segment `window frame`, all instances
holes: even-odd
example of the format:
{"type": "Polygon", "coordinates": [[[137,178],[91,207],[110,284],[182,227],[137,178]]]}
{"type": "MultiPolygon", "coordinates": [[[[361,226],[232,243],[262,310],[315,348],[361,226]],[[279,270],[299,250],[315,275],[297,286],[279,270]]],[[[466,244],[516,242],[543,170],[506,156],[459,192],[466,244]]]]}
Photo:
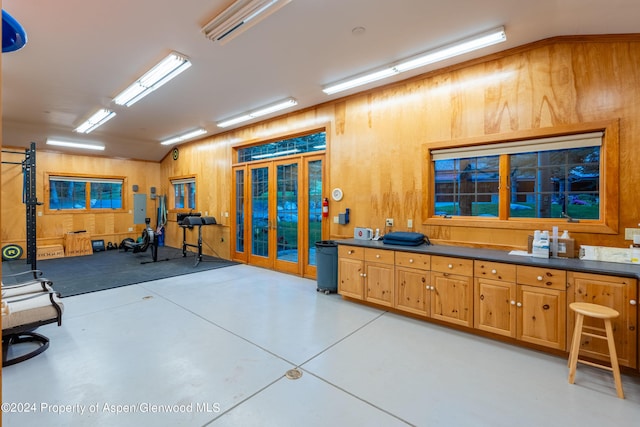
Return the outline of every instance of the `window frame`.
{"type": "Polygon", "coordinates": [[[462,227],[530,230],[562,223],[564,228],[569,231],[605,234],[618,234],[619,226],[618,212],[619,204],[618,186],[620,173],[619,168],[619,121],[611,121],[559,126],[522,131],[505,134],[493,135],[449,141],[423,144],[423,195],[422,224],[430,226],[457,226],[462,227]],[[582,219],[578,222],[569,222],[561,218],[525,218],[509,217],[508,201],[509,192],[509,156],[500,156],[499,199],[499,218],[486,217],[454,216],[444,218],[435,215],[434,207],[435,189],[435,165],[432,155],[432,151],[443,149],[506,143],[512,141],[524,141],[545,138],[587,133],[603,131],[600,162],[601,173],[600,178],[600,218],[596,220],[582,219]]]}
{"type": "Polygon", "coordinates": [[[102,213],[125,212],[127,209],[126,202],[127,204],[127,178],[123,176],[100,175],[67,173],[45,172],[44,203],[44,211],[48,214],[54,214],[59,213],[63,214],[76,213],[102,213]],[[85,194],[85,208],[75,208],[53,209],[50,208],[51,198],[51,179],[55,181],[57,177],[76,182],[84,182],[86,187],[85,194]],[[119,183],[122,185],[121,200],[121,208],[91,208],[91,183],[99,183],[101,182],[108,182],[119,183]]]}
{"type": "Polygon", "coordinates": [[[186,175],[184,176],[175,176],[169,178],[170,186],[170,196],[168,212],[178,212],[182,213],[187,212],[198,212],[198,183],[197,175],[186,175]],[[194,208],[188,208],[189,202],[188,194],[185,194],[185,207],[181,208],[176,208],[176,200],[174,186],[176,184],[185,184],[188,183],[193,183],[195,186],[195,200],[193,201],[194,208]]]}

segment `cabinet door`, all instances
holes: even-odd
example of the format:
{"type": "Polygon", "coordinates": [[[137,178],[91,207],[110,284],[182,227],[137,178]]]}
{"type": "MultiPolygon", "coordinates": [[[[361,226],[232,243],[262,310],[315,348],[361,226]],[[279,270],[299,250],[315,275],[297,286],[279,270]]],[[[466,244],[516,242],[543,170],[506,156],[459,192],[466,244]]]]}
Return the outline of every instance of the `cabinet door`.
{"type": "Polygon", "coordinates": [[[394,284],[394,269],[393,265],[383,264],[378,264],[366,263],[365,286],[365,300],[382,305],[388,306],[392,306],[394,302],[393,292],[394,284]]]}
{"type": "Polygon", "coordinates": [[[473,323],[472,311],[473,297],[473,293],[472,278],[468,276],[452,275],[440,272],[431,272],[431,284],[433,287],[431,294],[431,317],[440,320],[468,327],[472,327],[473,323]]]}
{"type": "Polygon", "coordinates": [[[562,350],[566,350],[566,291],[536,287],[532,286],[518,285],[517,308],[518,312],[517,331],[517,338],[526,342],[562,350]]]}
{"type": "MultiPolygon", "coordinates": [[[[612,320],[612,324],[616,349],[620,365],[636,368],[637,364],[637,283],[635,279],[569,272],[569,282],[572,292],[570,296],[574,301],[593,303],[613,308],[620,313],[619,317],[612,320]]],[[[581,342],[580,353],[586,356],[609,361],[608,349],[606,341],[583,336],[581,342]]],[[[603,329],[603,324],[602,320],[585,317],[583,330],[588,332],[588,328],[593,327],[603,329]]],[[[572,337],[575,318],[575,314],[569,309],[569,337],[572,337]]]]}
{"type": "Polygon", "coordinates": [[[516,284],[512,283],[482,278],[475,278],[475,285],[474,326],[478,329],[501,335],[516,338],[516,284]]]}
{"type": "Polygon", "coordinates": [[[398,309],[424,316],[428,316],[429,312],[430,278],[429,271],[396,267],[395,307],[398,309]]]}
{"type": "Polygon", "coordinates": [[[338,293],[344,296],[359,299],[364,299],[364,274],[363,270],[364,262],[360,260],[356,260],[347,258],[339,258],[339,280],[338,293]]]}

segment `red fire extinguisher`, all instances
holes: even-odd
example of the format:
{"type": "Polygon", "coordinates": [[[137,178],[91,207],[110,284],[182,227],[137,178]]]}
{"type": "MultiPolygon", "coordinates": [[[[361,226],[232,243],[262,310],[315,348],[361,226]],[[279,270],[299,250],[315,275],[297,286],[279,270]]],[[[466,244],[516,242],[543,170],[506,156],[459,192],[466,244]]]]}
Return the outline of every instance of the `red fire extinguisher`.
{"type": "Polygon", "coordinates": [[[328,218],[329,216],[329,203],[328,198],[324,198],[322,204],[322,217],[324,218],[328,218]]]}

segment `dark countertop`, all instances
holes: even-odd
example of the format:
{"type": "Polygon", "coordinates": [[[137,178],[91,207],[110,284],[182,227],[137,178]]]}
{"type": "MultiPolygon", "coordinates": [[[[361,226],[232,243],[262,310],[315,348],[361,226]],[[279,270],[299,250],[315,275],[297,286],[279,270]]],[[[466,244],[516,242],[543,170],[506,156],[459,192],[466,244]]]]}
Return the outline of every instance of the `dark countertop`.
{"type": "Polygon", "coordinates": [[[381,241],[353,239],[335,240],[338,245],[346,245],[387,250],[393,250],[433,255],[438,255],[498,262],[558,269],[598,274],[603,274],[640,279],[640,265],[610,262],[594,261],[566,258],[535,258],[531,256],[510,255],[505,251],[500,250],[443,245],[434,245],[406,246],[385,244],[381,241]]]}

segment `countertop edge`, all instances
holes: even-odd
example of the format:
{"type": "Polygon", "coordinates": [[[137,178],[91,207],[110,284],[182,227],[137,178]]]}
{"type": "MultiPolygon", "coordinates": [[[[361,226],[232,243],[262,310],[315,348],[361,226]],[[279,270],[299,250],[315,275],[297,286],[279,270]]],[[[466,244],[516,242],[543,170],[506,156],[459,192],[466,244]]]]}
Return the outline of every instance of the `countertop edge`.
{"type": "Polygon", "coordinates": [[[333,240],[337,245],[345,245],[386,250],[392,250],[425,254],[447,256],[485,261],[489,261],[566,270],[588,273],[610,275],[640,279],[640,265],[599,261],[589,261],[576,258],[537,258],[530,256],[511,255],[507,252],[501,250],[442,245],[428,245],[424,244],[417,246],[391,245],[379,241],[355,239],[333,240]]]}

